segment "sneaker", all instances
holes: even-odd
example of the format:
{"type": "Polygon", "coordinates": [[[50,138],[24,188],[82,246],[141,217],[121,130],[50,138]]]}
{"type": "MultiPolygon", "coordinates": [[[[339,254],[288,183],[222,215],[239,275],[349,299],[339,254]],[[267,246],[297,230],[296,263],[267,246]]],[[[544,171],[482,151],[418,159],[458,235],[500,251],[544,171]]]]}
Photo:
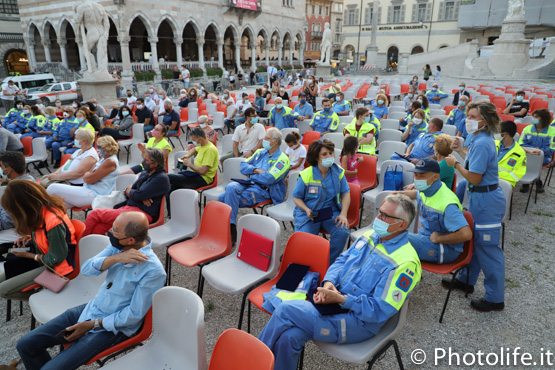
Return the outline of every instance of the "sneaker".
{"type": "MultiPolygon", "coordinates": [[[[453,283],[452,289],[456,290],[460,290],[466,293],[471,294],[474,292],[474,286],[472,285],[468,285],[462,282],[461,282],[457,279],[455,279],[453,283]]],[[[441,282],[443,287],[447,289],[451,287],[452,282],[452,278],[443,278],[441,282]]]]}
{"type": "Polygon", "coordinates": [[[62,161],[58,160],[54,163],[53,168],[55,168],[55,169],[60,167],[60,162],[62,161]]]}
{"type": "Polygon", "coordinates": [[[537,192],[540,193],[544,193],[545,191],[543,184],[544,183],[540,180],[539,179],[536,183],[537,188],[537,192]]]}
{"type": "Polygon", "coordinates": [[[504,310],[504,302],[498,303],[493,303],[489,302],[482,298],[483,299],[471,300],[470,306],[475,310],[481,312],[500,311],[504,310]]]}
{"type": "Polygon", "coordinates": [[[529,192],[529,186],[530,185],[526,184],[525,185],[524,184],[520,190],[521,193],[525,193],[529,192]]]}

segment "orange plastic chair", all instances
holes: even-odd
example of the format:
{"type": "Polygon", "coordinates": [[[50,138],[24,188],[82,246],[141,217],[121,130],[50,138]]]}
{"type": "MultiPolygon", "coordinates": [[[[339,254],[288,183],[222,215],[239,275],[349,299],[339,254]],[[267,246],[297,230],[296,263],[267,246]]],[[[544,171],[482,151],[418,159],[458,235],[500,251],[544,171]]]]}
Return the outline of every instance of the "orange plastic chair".
{"type": "Polygon", "coordinates": [[[72,154],[67,153],[63,155],[61,159],[60,165],[62,168],[64,164],[68,161],[72,154]]]}
{"type": "Polygon", "coordinates": [[[274,286],[291,263],[295,263],[309,266],[309,271],[320,273],[319,283],[323,280],[329,266],[329,241],[319,236],[303,232],[295,232],[290,237],[285,248],[282,258],[279,271],[276,277],[254,289],[249,295],[248,324],[250,328],[251,303],[261,310],[267,313],[262,307],[263,301],[263,293],[269,292],[272,286],[274,286]]]}
{"type": "Polygon", "coordinates": [[[24,156],[27,157],[32,156],[33,152],[32,147],[32,137],[24,137],[20,139],[20,140],[23,145],[24,152],[24,156]]]}
{"type": "Polygon", "coordinates": [[[171,261],[174,260],[178,263],[187,267],[200,266],[197,294],[201,297],[204,283],[204,279],[202,273],[202,268],[210,262],[230,254],[232,247],[230,226],[231,208],[229,205],[219,202],[210,202],[205,207],[202,216],[199,234],[195,238],[178,243],[169,247],[166,257],[166,268],[168,279],[168,285],[171,285],[171,261]]]}
{"type": "MultiPolygon", "coordinates": [[[[87,362],[85,365],[89,365],[95,362],[102,367],[111,359],[135,347],[142,345],[142,342],[148,339],[152,333],[152,306],[145,316],[142,327],[136,335],[105,350],[100,353],[87,362]]],[[[68,348],[72,343],[64,344],[64,348],[68,348]]]]}
{"type": "Polygon", "coordinates": [[[500,117],[502,121],[512,121],[514,122],[515,117],[511,115],[509,115],[501,114],[500,117]]]}
{"type": "Polygon", "coordinates": [[[529,113],[530,115],[534,113],[533,112],[539,109],[548,109],[548,102],[542,99],[543,98],[537,98],[535,97],[531,99],[530,105],[530,109],[529,113]]]}
{"type": "Polygon", "coordinates": [[[420,92],[422,91],[426,91],[427,89],[427,84],[425,83],[420,83],[418,87],[418,91],[420,92]]]}
{"type": "Polygon", "coordinates": [[[320,139],[321,135],[320,132],[314,131],[308,131],[304,133],[302,140],[302,144],[304,145],[308,145],[313,141],[320,139]]]}
{"type": "Polygon", "coordinates": [[[408,85],[410,84],[400,84],[401,90],[401,94],[408,94],[410,86],[408,85]]]}
{"type": "Polygon", "coordinates": [[[289,103],[289,107],[292,109],[294,109],[297,104],[298,106],[299,102],[297,101],[292,101],[289,103]]]}
{"type": "Polygon", "coordinates": [[[246,369],[269,370],[273,370],[275,359],[271,350],[261,341],[252,335],[237,329],[231,328],[224,331],[219,337],[215,345],[210,361],[208,370],[241,370],[246,369]]]}
{"type": "Polygon", "coordinates": [[[446,115],[449,115],[451,111],[452,111],[458,107],[453,105],[448,105],[443,108],[445,112],[446,115]]]}
{"type": "Polygon", "coordinates": [[[70,210],[70,218],[73,218],[73,212],[84,212],[85,216],[85,219],[87,216],[89,211],[92,210],[92,206],[90,205],[86,205],[88,206],[78,207],[72,207],[70,210]]]}
{"type": "Polygon", "coordinates": [[[523,134],[522,133],[525,127],[530,125],[531,124],[521,123],[516,123],[517,129],[517,133],[518,131],[519,136],[523,134]]]}
{"type": "Polygon", "coordinates": [[[504,97],[493,97],[492,103],[499,109],[504,110],[506,107],[507,106],[506,101],[504,97]]]}
{"type": "Polygon", "coordinates": [[[300,89],[295,89],[297,90],[293,90],[292,95],[292,97],[298,96],[300,92],[300,89]]]}
{"type": "MultiPolygon", "coordinates": [[[[464,243],[463,251],[459,257],[454,262],[447,264],[437,264],[425,261],[421,261],[422,269],[431,272],[444,275],[449,274],[453,274],[452,281],[452,284],[462,269],[466,267],[468,272],[469,267],[468,265],[471,260],[473,252],[473,239],[472,239],[464,243]]],[[[465,218],[471,229],[473,230],[473,218],[469,211],[464,211],[465,218]]],[[[441,324],[452,289],[450,288],[447,295],[439,321],[441,324]]],[[[468,294],[464,295],[468,297],[468,294]]],[[[468,279],[466,283],[468,284],[468,279]]]]}
{"type": "MultiPolygon", "coordinates": [[[[357,154],[364,158],[363,162],[359,163],[358,167],[359,171],[358,174],[358,178],[360,185],[360,192],[363,193],[372,189],[377,186],[377,157],[375,156],[363,154],[357,154]]],[[[362,217],[362,211],[364,203],[364,197],[362,200],[360,207],[359,224],[359,228],[362,217]]]]}
{"type": "Polygon", "coordinates": [[[159,214],[157,220],[153,220],[153,224],[149,224],[149,229],[163,225],[165,222],[165,204],[166,198],[165,194],[162,198],[162,201],[161,201],[159,214]]]}
{"type": "Polygon", "coordinates": [[[187,122],[188,120],[188,114],[189,108],[182,108],[180,111],[180,122],[187,122]]]}

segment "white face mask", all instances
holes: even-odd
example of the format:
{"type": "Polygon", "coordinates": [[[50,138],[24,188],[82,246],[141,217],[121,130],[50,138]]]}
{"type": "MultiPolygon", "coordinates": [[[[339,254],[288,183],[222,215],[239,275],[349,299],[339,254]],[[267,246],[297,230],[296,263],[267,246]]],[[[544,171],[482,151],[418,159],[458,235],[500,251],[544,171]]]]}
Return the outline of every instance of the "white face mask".
{"type": "Polygon", "coordinates": [[[152,93],[155,91],[153,89],[149,89],[149,92],[152,93]]]}
{"type": "Polygon", "coordinates": [[[78,108],[77,104],[72,104],[72,106],[74,109],[78,108]]]}
{"type": "Polygon", "coordinates": [[[139,105],[137,105],[138,110],[139,109],[143,109],[143,105],[141,104],[139,105]]]}
{"type": "Polygon", "coordinates": [[[479,122],[481,122],[482,121],[471,120],[467,119],[465,125],[466,130],[469,135],[475,133],[479,128],[479,122]]]}
{"type": "Polygon", "coordinates": [[[418,125],[422,123],[422,119],[416,118],[414,118],[413,121],[415,125],[418,125]]]}
{"type": "Polygon", "coordinates": [[[204,129],[205,128],[207,127],[207,124],[203,123],[200,123],[199,126],[204,129]]]}

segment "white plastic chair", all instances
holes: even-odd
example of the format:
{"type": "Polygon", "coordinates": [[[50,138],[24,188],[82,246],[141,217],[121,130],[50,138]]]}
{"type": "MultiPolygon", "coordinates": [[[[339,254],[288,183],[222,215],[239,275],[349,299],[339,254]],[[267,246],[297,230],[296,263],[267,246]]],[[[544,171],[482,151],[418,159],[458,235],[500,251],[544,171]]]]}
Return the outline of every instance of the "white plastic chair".
{"type": "Polygon", "coordinates": [[[149,230],[149,235],[151,239],[152,249],[166,247],[193,237],[197,235],[200,227],[199,194],[196,190],[186,189],[179,189],[172,192],[170,196],[171,217],[167,222],[162,225],[149,230]]]}
{"type": "Polygon", "coordinates": [[[436,117],[445,115],[445,111],[442,109],[440,109],[430,108],[430,116],[432,117],[436,117]]]}
{"type": "Polygon", "coordinates": [[[223,135],[221,142],[221,145],[220,156],[228,153],[232,151],[233,151],[233,134],[223,135]]]}
{"type": "Polygon", "coordinates": [[[160,289],[153,295],[153,335],[146,344],[118,359],[104,366],[103,369],[109,370],[132,369],[138,370],[167,369],[196,369],[203,370],[207,369],[206,352],[206,343],[204,323],[204,306],[202,300],[193,292],[187,289],[173,286],[168,286],[160,289]]]}
{"type": "Polygon", "coordinates": [[[122,174],[124,175],[119,175],[116,179],[115,191],[123,191],[128,187],[132,185],[138,178],[138,175],[134,174],[122,174]]]}
{"type": "Polygon", "coordinates": [[[198,109],[198,103],[196,102],[190,102],[187,107],[190,109],[198,109]]]}
{"type": "Polygon", "coordinates": [[[381,170],[381,166],[383,162],[390,159],[392,155],[396,152],[402,154],[404,154],[406,150],[406,145],[404,142],[396,141],[381,141],[378,147],[379,151],[377,163],[377,175],[379,175],[381,170]]]}
{"type": "Polygon", "coordinates": [[[337,165],[341,166],[341,155],[342,149],[335,148],[334,151],[334,161],[337,165]]]}
{"type": "Polygon", "coordinates": [[[403,370],[403,365],[401,356],[396,339],[399,335],[405,323],[408,310],[409,298],[406,298],[404,303],[398,313],[391,317],[375,336],[370,339],[363,342],[351,344],[339,344],[313,341],[319,349],[331,356],[341,360],[359,364],[368,364],[370,369],[377,360],[379,360],[389,347],[393,346],[399,366],[403,370]]]}
{"type": "Polygon", "coordinates": [[[222,112],[214,112],[213,117],[212,126],[211,124],[212,129],[216,131],[216,135],[218,130],[219,131],[224,135],[223,128],[225,127],[224,122],[224,113],[222,112]]]}
{"type": "Polygon", "coordinates": [[[217,111],[217,105],[213,103],[207,103],[206,110],[207,108],[209,116],[213,116],[217,111]]]}
{"type": "Polygon", "coordinates": [[[404,102],[402,101],[392,101],[390,105],[390,109],[394,107],[402,107],[404,111],[404,102]]]}
{"type": "Polygon", "coordinates": [[[402,113],[406,115],[406,112],[404,108],[404,105],[400,105],[402,106],[393,106],[389,108],[389,114],[396,113],[402,113]]]}
{"type": "MultiPolygon", "coordinates": [[[[48,158],[48,154],[45,143],[46,139],[45,137],[41,137],[32,139],[32,149],[33,153],[30,157],[25,157],[25,161],[26,165],[32,164],[39,173],[41,176],[42,174],[40,168],[35,164],[38,162],[47,162],[48,158]]],[[[50,168],[46,167],[49,172],[50,172],[50,168]]]]}
{"type": "Polygon", "coordinates": [[[501,223],[502,225],[502,239],[501,246],[504,251],[505,228],[505,224],[508,219],[510,219],[512,203],[512,198],[513,188],[511,184],[507,181],[499,178],[499,185],[503,190],[506,201],[506,211],[501,223]]]}
{"type": "Polygon", "coordinates": [[[340,123],[337,128],[335,132],[338,133],[339,133],[343,134],[344,132],[345,127],[349,125],[351,122],[347,123],[340,123]]]}
{"type": "MultiPolygon", "coordinates": [[[[380,122],[380,126],[381,130],[387,129],[398,130],[399,130],[400,127],[398,119],[394,120],[395,119],[391,119],[387,118],[389,119],[382,119],[380,122]]],[[[405,115],[402,116],[405,117],[405,115]]]]}
{"type": "Polygon", "coordinates": [[[342,132],[331,132],[333,133],[328,133],[323,136],[323,139],[327,139],[333,142],[335,146],[336,149],[342,149],[344,143],[345,137],[342,132]]]}
{"type": "Polygon", "coordinates": [[[188,107],[188,120],[186,121],[180,122],[180,126],[182,130],[182,132],[185,132],[184,129],[187,125],[195,123],[199,122],[198,121],[199,113],[197,108],[192,108],[190,103],[188,107]]]}
{"type": "Polygon", "coordinates": [[[283,222],[285,228],[285,222],[290,222],[292,227],[294,219],[293,214],[295,208],[295,204],[292,195],[297,182],[298,178],[300,172],[294,171],[289,173],[288,181],[287,186],[287,200],[277,205],[266,208],[267,217],[268,216],[278,221],[283,222]]]}
{"type": "Polygon", "coordinates": [[[141,143],[145,142],[144,141],[144,124],[134,124],[132,128],[132,134],[130,138],[129,139],[121,140],[117,141],[120,148],[125,147],[127,151],[127,162],[129,162],[130,151],[129,147],[134,144],[141,143]]]}
{"type": "Polygon", "coordinates": [[[353,120],[356,117],[349,115],[347,116],[339,116],[339,122],[342,123],[350,124],[353,120]]]}
{"type": "Polygon", "coordinates": [[[403,185],[413,184],[414,180],[414,173],[407,170],[411,170],[415,167],[412,163],[405,161],[387,160],[382,162],[380,167],[377,167],[384,171],[380,171],[380,179],[379,183],[377,187],[368,191],[363,194],[361,208],[363,208],[365,200],[373,204],[376,204],[376,198],[378,194],[384,191],[384,177],[388,166],[390,166],[394,169],[396,165],[402,166],[403,172],[403,185]]]}
{"type": "MultiPolygon", "coordinates": [[[[516,184],[516,186],[521,185],[531,185],[530,187],[528,199],[525,210],[525,214],[527,213],[527,209],[529,204],[532,192],[537,180],[541,179],[540,178],[543,164],[544,155],[543,151],[538,155],[533,154],[529,153],[526,153],[526,173],[516,184]]],[[[536,190],[535,199],[534,204],[537,200],[537,188],[536,190]]]]}
{"type": "Polygon", "coordinates": [[[178,167],[179,161],[177,160],[181,158],[184,156],[189,152],[185,151],[177,151],[172,153],[173,163],[173,167],[169,169],[168,173],[176,173],[180,171],[181,171],[178,167]]]}
{"type": "Polygon", "coordinates": [[[124,165],[119,167],[119,171],[122,172],[134,166],[142,163],[142,153],[139,148],[137,143],[131,145],[129,149],[130,153],[130,159],[127,165],[124,165]]]}
{"type": "Polygon", "coordinates": [[[237,158],[233,157],[235,158],[230,158],[223,162],[223,183],[214,188],[203,191],[205,206],[207,202],[214,200],[218,200],[218,197],[225,192],[225,188],[228,184],[232,182],[231,178],[247,179],[245,178],[247,177],[240,172],[240,164],[245,160],[242,158],[237,158]]]}
{"type": "MultiPolygon", "coordinates": [[[[244,309],[246,299],[252,288],[256,287],[259,283],[276,275],[279,269],[281,248],[280,243],[280,227],[277,221],[266,216],[249,214],[239,218],[237,226],[237,241],[240,242],[243,230],[245,229],[256,233],[273,241],[273,246],[270,260],[270,264],[267,271],[261,270],[241,260],[237,256],[239,247],[236,248],[234,253],[210,264],[206,266],[202,269],[203,276],[208,283],[216,289],[225,293],[237,295],[243,293],[238,329],[241,329],[244,309]]],[[[248,324],[248,332],[250,332],[250,318],[248,324]]]]}
{"type": "Polygon", "coordinates": [[[406,115],[406,113],[404,112],[394,112],[392,113],[390,112],[387,119],[398,120],[405,117],[406,115]]]}
{"type": "Polygon", "coordinates": [[[305,132],[309,131],[311,119],[305,119],[305,120],[297,122],[297,128],[299,129],[299,133],[303,136],[305,132]]]}
{"type": "Polygon", "coordinates": [[[384,129],[380,130],[378,141],[378,146],[381,142],[390,141],[394,141],[401,142],[402,138],[402,132],[398,130],[388,129],[384,129]]]}
{"type": "Polygon", "coordinates": [[[282,135],[283,141],[287,135],[288,134],[292,132],[299,132],[299,129],[297,128],[292,127],[288,127],[280,130],[282,135]]]}
{"type": "Polygon", "coordinates": [[[442,132],[451,136],[455,136],[456,134],[457,129],[455,125],[444,124],[442,130],[442,132]]]}
{"type": "MultiPolygon", "coordinates": [[[[70,281],[62,291],[55,293],[47,289],[44,289],[37,293],[30,296],[29,303],[32,313],[36,320],[40,323],[45,323],[58,316],[70,308],[78,306],[87,303],[94,298],[105,279],[106,272],[96,276],[88,276],[80,274],[74,279],[70,281]]],[[[79,243],[79,258],[81,267],[89,259],[97,255],[110,244],[108,237],[103,235],[89,235],[82,238],[79,243]]]]}

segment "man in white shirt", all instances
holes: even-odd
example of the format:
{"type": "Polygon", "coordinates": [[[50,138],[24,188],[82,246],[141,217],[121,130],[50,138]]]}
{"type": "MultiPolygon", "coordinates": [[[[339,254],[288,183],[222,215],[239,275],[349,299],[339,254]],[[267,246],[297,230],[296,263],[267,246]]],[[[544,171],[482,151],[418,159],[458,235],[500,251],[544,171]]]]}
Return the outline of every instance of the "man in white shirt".
{"type": "Polygon", "coordinates": [[[152,98],[151,99],[151,94],[148,92],[146,92],[145,95],[145,106],[152,111],[155,112],[156,108],[156,104],[152,98]]]}
{"type": "Polygon", "coordinates": [[[190,72],[186,67],[184,64],[182,67],[183,69],[181,75],[181,79],[183,82],[184,88],[188,89],[189,88],[190,80],[190,72]]]}
{"type": "Polygon", "coordinates": [[[304,84],[304,79],[302,75],[300,74],[299,74],[298,78],[295,82],[294,86],[297,87],[302,87],[304,84]]]}
{"type": "Polygon", "coordinates": [[[245,124],[236,127],[233,137],[233,150],[219,157],[222,164],[227,158],[239,157],[248,158],[253,155],[254,152],[262,147],[262,142],[266,132],[264,126],[258,122],[258,118],[255,108],[250,107],[245,110],[245,124]]]}
{"type": "Polygon", "coordinates": [[[230,118],[226,119],[224,122],[228,128],[230,130],[234,129],[238,126],[245,122],[246,118],[245,116],[245,112],[247,108],[251,107],[251,104],[248,98],[248,94],[244,93],[242,95],[242,100],[238,100],[236,104],[234,112],[231,114],[230,118]]]}
{"type": "Polygon", "coordinates": [[[9,80],[8,83],[3,85],[2,90],[2,95],[1,97],[3,105],[7,112],[14,107],[15,96],[22,94],[22,93],[18,86],[14,82],[13,80],[9,80]]]}
{"type": "Polygon", "coordinates": [[[158,92],[159,102],[158,107],[159,105],[159,110],[158,114],[160,115],[165,113],[166,109],[164,107],[165,102],[169,102],[171,106],[173,103],[171,99],[167,97],[166,92],[162,89],[161,88],[158,92]]]}
{"type": "Polygon", "coordinates": [[[270,86],[273,86],[274,81],[277,79],[277,75],[278,73],[277,68],[273,66],[269,66],[267,70],[268,74],[268,79],[270,82],[270,86]]]}
{"type": "Polygon", "coordinates": [[[133,90],[128,89],[126,93],[127,95],[127,104],[130,109],[134,109],[133,108],[137,100],[137,98],[133,96],[132,91],[133,90]]]}

